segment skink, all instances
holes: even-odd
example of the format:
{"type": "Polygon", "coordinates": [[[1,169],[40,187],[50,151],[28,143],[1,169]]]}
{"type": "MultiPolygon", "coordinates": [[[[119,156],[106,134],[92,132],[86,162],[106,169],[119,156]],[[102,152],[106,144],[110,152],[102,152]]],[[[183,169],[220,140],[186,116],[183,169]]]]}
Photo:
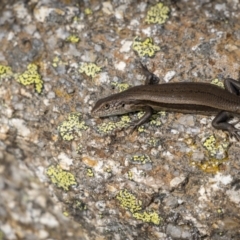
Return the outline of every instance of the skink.
{"type": "Polygon", "coordinates": [[[181,112],[186,113],[194,113],[208,115],[216,115],[212,122],[212,127],[226,131],[231,135],[240,140],[240,129],[235,128],[235,124],[227,122],[235,116],[240,117],[240,82],[237,81],[230,78],[225,79],[224,82],[225,89],[219,87],[213,84],[197,82],[168,83],[160,84],[153,84],[157,77],[149,71],[148,78],[149,85],[142,85],[133,87],[121,92],[102,99],[98,100],[92,110],[92,116],[103,117],[115,115],[120,115],[131,112],[139,111],[143,111],[145,112],[144,116],[133,124],[135,128],[148,121],[154,111],[160,111],[160,110],[181,112]]]}

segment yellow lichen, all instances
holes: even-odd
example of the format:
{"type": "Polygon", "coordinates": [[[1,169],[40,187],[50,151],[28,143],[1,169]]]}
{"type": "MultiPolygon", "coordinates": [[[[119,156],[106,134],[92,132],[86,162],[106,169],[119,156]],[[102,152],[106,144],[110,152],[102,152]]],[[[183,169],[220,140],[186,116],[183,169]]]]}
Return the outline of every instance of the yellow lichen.
{"type": "Polygon", "coordinates": [[[129,210],[132,213],[136,212],[142,209],[142,202],[135,197],[135,196],[126,189],[122,190],[121,190],[116,197],[117,201],[118,199],[122,208],[129,210]]]}
{"type": "Polygon", "coordinates": [[[117,194],[116,199],[119,200],[121,207],[131,212],[134,218],[145,222],[148,223],[152,223],[159,226],[161,219],[158,214],[154,211],[152,210],[148,212],[146,211],[141,212],[142,208],[142,201],[138,200],[135,196],[126,189],[122,190],[117,194]]]}
{"type": "Polygon", "coordinates": [[[0,65],[0,79],[3,78],[12,76],[13,72],[12,74],[12,70],[11,67],[8,66],[0,65]]]}
{"type": "Polygon", "coordinates": [[[147,13],[147,16],[145,20],[148,24],[152,23],[156,23],[161,24],[165,23],[168,17],[169,17],[169,13],[170,11],[169,7],[163,5],[163,3],[159,3],[154,6],[153,5],[147,13]]]}
{"type": "Polygon", "coordinates": [[[75,179],[74,175],[69,172],[63,170],[59,165],[55,166],[51,165],[53,166],[48,167],[47,172],[46,172],[52,183],[56,185],[57,187],[62,188],[66,191],[68,191],[70,186],[78,184],[77,183],[75,179]]]}
{"type": "Polygon", "coordinates": [[[159,117],[161,117],[167,114],[163,111],[159,111],[161,112],[157,112],[157,113],[152,115],[150,122],[150,126],[151,125],[158,127],[162,125],[161,121],[160,121],[159,117]]]}
{"type": "Polygon", "coordinates": [[[161,221],[161,219],[158,214],[154,211],[149,212],[145,211],[143,212],[137,212],[133,213],[133,217],[139,220],[142,220],[143,222],[152,223],[156,225],[159,225],[161,221]]]}
{"type": "Polygon", "coordinates": [[[125,83],[120,83],[112,82],[111,85],[118,89],[120,93],[121,92],[127,90],[129,88],[129,84],[125,83]]]}
{"type": "Polygon", "coordinates": [[[219,86],[219,87],[224,88],[224,86],[223,82],[219,81],[220,80],[216,78],[212,80],[211,83],[212,84],[219,86]]]}
{"type": "Polygon", "coordinates": [[[93,63],[84,63],[80,66],[79,71],[80,73],[84,73],[88,76],[94,78],[101,70],[102,69],[95,64],[93,63]]]}
{"type": "Polygon", "coordinates": [[[205,142],[204,140],[203,145],[207,150],[210,156],[217,156],[215,155],[220,153],[223,154],[227,151],[228,146],[229,148],[229,143],[225,141],[219,142],[217,142],[215,137],[216,136],[212,135],[205,139],[205,142]]]}
{"type": "Polygon", "coordinates": [[[152,38],[146,38],[143,42],[139,37],[135,37],[132,47],[134,51],[136,51],[140,57],[152,57],[156,54],[154,53],[160,50],[160,47],[158,46],[153,44],[153,42],[152,38]]]}
{"type": "Polygon", "coordinates": [[[38,72],[38,68],[36,64],[30,64],[27,66],[27,70],[25,72],[18,76],[17,81],[23,85],[25,86],[28,85],[34,84],[36,92],[41,93],[43,86],[43,82],[39,73],[38,72]]]}
{"type": "Polygon", "coordinates": [[[128,171],[127,175],[128,173],[128,178],[129,180],[133,180],[133,173],[131,171],[128,171]]]}
{"type": "Polygon", "coordinates": [[[66,40],[68,42],[74,43],[78,43],[80,40],[81,39],[77,36],[75,35],[71,35],[67,37],[66,40]]]}
{"type": "MultiPolygon", "coordinates": [[[[227,150],[229,146],[229,142],[225,141],[218,142],[213,134],[203,141],[203,145],[207,151],[208,159],[203,161],[199,162],[192,161],[190,165],[198,167],[201,170],[207,173],[217,173],[217,172],[222,170],[224,165],[222,164],[228,160],[227,151],[227,150]],[[221,155],[222,159],[219,159],[221,155]]],[[[194,145],[192,140],[188,139],[186,143],[191,146],[192,149],[197,149],[196,145],[194,145]]]]}
{"type": "Polygon", "coordinates": [[[98,132],[102,134],[106,134],[110,133],[114,130],[118,128],[122,128],[127,127],[130,125],[131,120],[129,116],[125,115],[122,116],[120,121],[116,123],[112,122],[104,123],[99,126],[98,127],[98,132]]]}
{"type": "Polygon", "coordinates": [[[73,208],[78,210],[82,211],[87,209],[87,207],[85,203],[79,200],[75,200],[77,201],[74,201],[73,206],[73,208]]]}
{"type": "Polygon", "coordinates": [[[159,142],[158,139],[154,138],[150,138],[148,141],[148,144],[151,146],[156,147],[157,146],[159,142]]]}
{"type": "Polygon", "coordinates": [[[60,135],[63,139],[64,140],[69,141],[74,139],[74,132],[81,136],[81,131],[84,130],[88,129],[88,125],[87,127],[84,121],[80,121],[81,117],[81,113],[70,113],[67,120],[62,122],[58,127],[58,130],[60,135]]]}
{"type": "Polygon", "coordinates": [[[64,210],[63,214],[65,217],[69,217],[69,212],[65,211],[64,210]]]}
{"type": "Polygon", "coordinates": [[[102,134],[107,134],[111,132],[115,129],[116,129],[116,124],[113,122],[109,122],[107,123],[103,123],[98,126],[97,131],[102,134]]]}
{"type": "Polygon", "coordinates": [[[228,159],[227,157],[223,159],[218,160],[220,159],[213,158],[199,163],[192,162],[192,165],[195,166],[196,166],[201,170],[207,173],[211,173],[215,174],[220,171],[224,169],[223,165],[228,159]]]}
{"type": "Polygon", "coordinates": [[[91,168],[88,168],[87,171],[87,176],[89,177],[93,177],[94,175],[94,174],[91,168]]]}
{"type": "Polygon", "coordinates": [[[119,128],[129,127],[131,122],[131,120],[129,116],[125,115],[123,115],[122,117],[121,115],[121,120],[120,121],[116,123],[116,126],[119,128]]]}
{"type": "Polygon", "coordinates": [[[91,15],[92,14],[92,10],[90,8],[86,8],[85,7],[84,12],[86,15],[91,15]]]}
{"type": "Polygon", "coordinates": [[[134,155],[133,157],[132,155],[131,161],[135,162],[136,163],[145,164],[149,162],[152,162],[149,156],[147,155],[134,155]]]}

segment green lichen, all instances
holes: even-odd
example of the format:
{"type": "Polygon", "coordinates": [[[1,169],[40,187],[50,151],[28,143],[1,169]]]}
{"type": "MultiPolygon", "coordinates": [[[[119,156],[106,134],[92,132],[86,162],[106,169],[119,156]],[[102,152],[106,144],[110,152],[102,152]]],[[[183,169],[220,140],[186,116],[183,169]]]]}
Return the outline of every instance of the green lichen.
{"type": "Polygon", "coordinates": [[[153,211],[149,212],[145,211],[143,212],[139,212],[133,213],[133,217],[139,220],[142,220],[143,222],[152,223],[156,225],[159,225],[161,221],[161,219],[157,213],[158,212],[153,211]]]}
{"type": "Polygon", "coordinates": [[[76,133],[81,136],[81,131],[89,129],[88,128],[88,126],[86,126],[85,122],[80,120],[82,115],[80,114],[82,113],[70,113],[67,120],[62,122],[58,127],[58,129],[59,133],[63,140],[70,141],[74,139],[74,133],[76,133]]]}
{"type": "Polygon", "coordinates": [[[84,73],[88,76],[94,78],[101,70],[102,69],[95,64],[93,63],[84,63],[80,66],[79,71],[80,73],[84,73]]]}
{"type": "Polygon", "coordinates": [[[5,78],[11,77],[13,75],[11,67],[2,65],[0,65],[0,79],[5,78]]]}
{"type": "Polygon", "coordinates": [[[147,13],[147,16],[145,20],[148,24],[155,23],[161,24],[165,23],[168,17],[169,17],[169,13],[170,11],[169,7],[163,5],[163,3],[159,3],[154,6],[153,5],[147,13]]]}
{"type": "Polygon", "coordinates": [[[133,155],[131,159],[131,161],[135,163],[142,164],[150,163],[152,162],[149,156],[147,155],[133,155]]]}
{"type": "Polygon", "coordinates": [[[94,177],[94,174],[91,168],[88,168],[87,171],[87,176],[90,177],[94,177]]]}
{"type": "Polygon", "coordinates": [[[80,38],[76,35],[71,35],[67,37],[66,40],[68,42],[74,43],[78,43],[80,40],[80,38]]]}
{"type": "Polygon", "coordinates": [[[212,84],[219,86],[219,87],[224,88],[224,86],[223,82],[219,81],[220,80],[216,78],[212,80],[211,83],[212,84]]]}
{"type": "Polygon", "coordinates": [[[62,169],[61,168],[59,165],[55,166],[51,165],[52,166],[48,167],[47,172],[46,172],[52,183],[56,185],[57,187],[62,188],[66,191],[68,191],[70,186],[74,185],[78,184],[77,183],[73,174],[62,169]]]}
{"type": "Polygon", "coordinates": [[[41,93],[43,86],[43,82],[39,73],[38,72],[38,68],[36,64],[30,64],[27,66],[27,70],[24,73],[20,74],[17,78],[17,82],[18,82],[25,86],[29,85],[34,84],[36,92],[39,93],[41,93]]]}
{"type": "Polygon", "coordinates": [[[142,211],[142,201],[138,200],[135,196],[126,189],[123,189],[117,194],[116,199],[120,202],[120,206],[125,209],[131,212],[133,217],[136,219],[140,220],[147,223],[152,223],[159,226],[161,219],[157,213],[158,212],[152,211],[142,211]]]}
{"type": "Polygon", "coordinates": [[[135,37],[132,47],[134,51],[136,51],[140,57],[152,57],[156,54],[154,53],[160,50],[160,47],[156,45],[153,44],[153,42],[152,38],[146,38],[145,40],[141,41],[142,40],[138,37],[135,37]]]}

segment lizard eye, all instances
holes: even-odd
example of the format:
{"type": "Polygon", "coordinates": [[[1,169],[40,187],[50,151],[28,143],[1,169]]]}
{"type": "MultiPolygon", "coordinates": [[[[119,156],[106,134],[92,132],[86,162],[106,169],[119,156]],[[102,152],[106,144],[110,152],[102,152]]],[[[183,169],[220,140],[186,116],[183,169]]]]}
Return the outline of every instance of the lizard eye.
{"type": "Polygon", "coordinates": [[[105,107],[105,110],[109,109],[110,106],[107,102],[104,107],[105,107]]]}
{"type": "Polygon", "coordinates": [[[125,103],[122,103],[122,107],[124,108],[125,107],[125,103]]]}

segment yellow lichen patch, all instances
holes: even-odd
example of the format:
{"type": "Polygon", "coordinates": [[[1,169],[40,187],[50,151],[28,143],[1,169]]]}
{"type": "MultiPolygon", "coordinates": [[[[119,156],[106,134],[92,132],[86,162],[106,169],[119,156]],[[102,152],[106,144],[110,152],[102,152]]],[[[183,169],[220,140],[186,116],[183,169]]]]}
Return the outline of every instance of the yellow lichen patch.
{"type": "Polygon", "coordinates": [[[120,83],[112,82],[111,85],[118,89],[120,93],[121,92],[127,90],[129,88],[129,84],[125,83],[120,83]]]}
{"type": "Polygon", "coordinates": [[[86,15],[91,15],[93,13],[91,9],[90,8],[86,8],[85,7],[84,12],[86,15]]]}
{"type": "Polygon", "coordinates": [[[43,86],[43,82],[39,73],[38,72],[38,68],[36,64],[29,64],[26,71],[25,72],[18,76],[17,81],[23,85],[25,86],[28,85],[34,84],[36,92],[41,93],[43,86]]]}
{"type": "Polygon", "coordinates": [[[70,113],[67,120],[62,122],[58,127],[58,130],[60,135],[63,139],[64,140],[69,141],[74,139],[74,132],[81,136],[81,131],[84,130],[88,129],[88,126],[86,126],[85,122],[80,120],[81,118],[81,113],[70,113]]]}
{"type": "Polygon", "coordinates": [[[229,148],[229,143],[227,142],[217,142],[215,137],[216,136],[212,135],[206,139],[203,143],[203,145],[207,150],[210,156],[217,156],[215,155],[220,153],[223,154],[227,151],[228,146],[229,148]]]}
{"type": "Polygon", "coordinates": [[[145,212],[137,212],[133,213],[133,217],[139,220],[142,220],[143,222],[152,223],[156,225],[159,225],[161,221],[161,219],[157,213],[155,211],[149,212],[143,211],[145,212]]]}
{"type": "Polygon", "coordinates": [[[0,80],[2,78],[9,77],[13,74],[12,71],[11,67],[2,65],[0,65],[0,80]]]}
{"type": "Polygon", "coordinates": [[[170,11],[169,7],[163,5],[163,3],[159,3],[154,6],[153,5],[147,13],[147,16],[145,20],[148,24],[155,23],[161,24],[165,23],[168,17],[169,17],[169,13],[170,11]]]}
{"type": "Polygon", "coordinates": [[[153,44],[153,42],[152,38],[146,38],[143,42],[139,37],[135,37],[132,47],[134,51],[136,51],[140,57],[152,57],[156,54],[154,53],[160,50],[160,47],[158,46],[153,44]]]}
{"type": "Polygon", "coordinates": [[[142,209],[142,202],[139,200],[131,193],[126,189],[122,190],[117,194],[116,199],[119,200],[121,207],[128,210],[132,213],[139,211],[142,209]]]}
{"type": "Polygon", "coordinates": [[[102,134],[107,134],[111,132],[115,129],[116,129],[116,124],[113,122],[109,122],[107,123],[103,123],[98,126],[97,131],[102,134]]]}
{"type": "Polygon", "coordinates": [[[152,223],[159,226],[161,219],[158,214],[154,211],[152,211],[146,212],[148,211],[141,212],[142,208],[142,201],[138,200],[137,199],[135,196],[126,189],[122,190],[121,190],[116,197],[117,200],[119,200],[121,207],[122,207],[132,213],[134,218],[148,223],[152,223]]]}
{"type": "Polygon", "coordinates": [[[76,152],[79,154],[82,152],[83,146],[80,144],[79,144],[76,149],[76,152]]]}
{"type": "Polygon", "coordinates": [[[80,40],[81,39],[77,36],[75,35],[71,35],[67,37],[66,40],[68,42],[74,43],[78,43],[80,40]]]}
{"type": "Polygon", "coordinates": [[[201,170],[207,173],[211,173],[215,174],[220,171],[223,170],[223,163],[227,161],[228,159],[227,157],[223,159],[218,160],[220,159],[215,159],[215,158],[201,162],[202,163],[192,163],[192,165],[196,166],[201,170]]]}
{"type": "Polygon", "coordinates": [[[69,217],[69,212],[65,211],[64,210],[63,214],[65,217],[69,217]]]}
{"type": "Polygon", "coordinates": [[[219,86],[219,87],[224,88],[224,86],[223,82],[219,81],[220,80],[216,78],[212,80],[211,83],[212,84],[219,86]]]}
{"type": "Polygon", "coordinates": [[[82,211],[87,209],[87,207],[85,203],[79,200],[75,200],[77,201],[74,201],[73,206],[73,208],[78,210],[82,211]]]}
{"type": "Polygon", "coordinates": [[[59,165],[55,166],[51,165],[53,166],[48,167],[47,172],[46,172],[52,183],[56,185],[57,187],[62,188],[66,191],[68,191],[70,186],[78,184],[77,183],[75,179],[74,175],[69,172],[62,170],[60,166],[59,165]]]}
{"type": "Polygon", "coordinates": [[[159,116],[162,116],[166,113],[160,112],[157,113],[152,115],[150,122],[150,125],[158,127],[162,125],[161,121],[159,120],[159,116]]]}
{"type": "Polygon", "coordinates": [[[111,173],[112,171],[111,167],[108,166],[104,168],[104,171],[108,173],[111,173]]]}
{"type": "Polygon", "coordinates": [[[129,116],[125,115],[123,115],[122,117],[121,115],[121,120],[120,121],[116,123],[116,126],[119,128],[129,127],[131,122],[131,120],[129,116]]]}
{"type": "Polygon", "coordinates": [[[127,176],[128,174],[128,178],[129,180],[133,180],[133,173],[130,171],[128,171],[127,176]]]}
{"type": "Polygon", "coordinates": [[[131,161],[135,163],[144,164],[151,162],[152,162],[149,156],[147,155],[134,155],[133,157],[132,155],[131,161]]]}
{"type": "MultiPolygon", "coordinates": [[[[207,173],[216,173],[224,169],[224,164],[228,159],[227,154],[227,150],[229,146],[229,142],[224,141],[218,142],[213,134],[203,141],[203,146],[206,148],[208,157],[210,159],[201,162],[197,162],[193,161],[191,163],[192,166],[196,166],[197,167],[201,170],[207,173]],[[222,157],[221,158],[221,159],[218,158],[222,157]]],[[[190,139],[189,138],[188,143],[188,144],[192,145],[191,147],[192,149],[196,149],[196,147],[190,139]]]]}
{"type": "Polygon", "coordinates": [[[88,168],[87,171],[87,176],[90,177],[94,177],[94,174],[91,168],[88,168]]]}
{"type": "Polygon", "coordinates": [[[52,66],[55,68],[59,66],[60,65],[64,64],[62,60],[61,60],[59,56],[55,56],[52,61],[52,66]]]}
{"type": "Polygon", "coordinates": [[[80,73],[84,73],[88,76],[94,78],[101,70],[102,69],[95,64],[93,63],[84,63],[80,66],[79,71],[80,73]]]}
{"type": "Polygon", "coordinates": [[[154,138],[150,138],[148,141],[148,144],[151,146],[156,147],[157,146],[159,142],[158,139],[154,138]]]}
{"type": "Polygon", "coordinates": [[[112,122],[104,123],[99,126],[98,127],[98,132],[102,134],[106,134],[110,133],[114,130],[118,128],[122,128],[127,127],[130,125],[131,120],[129,116],[125,115],[122,116],[120,121],[116,123],[112,122]]]}

